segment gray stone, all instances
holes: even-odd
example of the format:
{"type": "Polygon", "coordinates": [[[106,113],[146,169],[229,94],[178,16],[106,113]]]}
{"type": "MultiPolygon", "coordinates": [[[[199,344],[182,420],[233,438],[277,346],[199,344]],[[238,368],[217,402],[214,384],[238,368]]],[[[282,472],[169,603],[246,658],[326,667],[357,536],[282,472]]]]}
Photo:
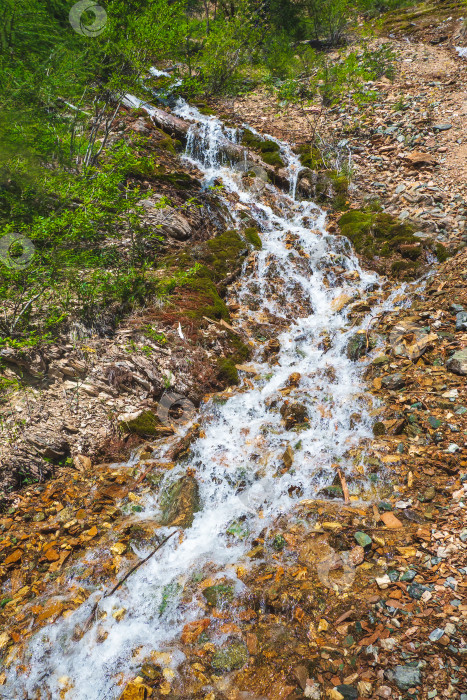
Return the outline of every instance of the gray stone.
{"type": "Polygon", "coordinates": [[[450,371],[459,375],[467,375],[467,348],[454,353],[450,359],[446,362],[446,368],[450,371]]]}
{"type": "Polygon", "coordinates": [[[446,131],[451,129],[452,127],[452,125],[447,123],[443,124],[434,125],[433,128],[434,131],[446,131]]]}
{"type": "Polygon", "coordinates": [[[440,628],[437,628],[430,633],[429,638],[432,643],[439,641],[444,634],[444,630],[440,628]]]}
{"type": "Polygon", "coordinates": [[[418,583],[414,583],[409,586],[408,587],[407,591],[410,597],[416,600],[420,600],[422,596],[425,591],[429,590],[427,587],[421,584],[418,583]]]}
{"type": "Polygon", "coordinates": [[[462,311],[456,314],[456,331],[463,331],[467,330],[467,312],[462,311]]]}
{"type": "Polygon", "coordinates": [[[344,697],[344,700],[357,700],[358,696],[358,692],[356,688],[350,685],[343,684],[336,687],[337,691],[344,697]]]}
{"type": "Polygon", "coordinates": [[[408,569],[408,570],[404,572],[401,576],[400,580],[403,581],[409,582],[413,580],[417,574],[417,572],[413,570],[408,569]]]}
{"type": "Polygon", "coordinates": [[[355,361],[367,354],[375,345],[375,340],[370,337],[367,339],[366,333],[355,333],[349,340],[347,344],[346,353],[348,358],[355,361]]]}
{"type": "Polygon", "coordinates": [[[382,380],[382,385],[384,388],[393,390],[398,389],[404,387],[406,382],[404,376],[400,373],[396,373],[389,375],[385,376],[382,380]]]}
{"type": "Polygon", "coordinates": [[[400,690],[407,690],[415,686],[419,685],[421,681],[419,669],[409,666],[397,666],[387,674],[393,682],[397,685],[400,690]]]}

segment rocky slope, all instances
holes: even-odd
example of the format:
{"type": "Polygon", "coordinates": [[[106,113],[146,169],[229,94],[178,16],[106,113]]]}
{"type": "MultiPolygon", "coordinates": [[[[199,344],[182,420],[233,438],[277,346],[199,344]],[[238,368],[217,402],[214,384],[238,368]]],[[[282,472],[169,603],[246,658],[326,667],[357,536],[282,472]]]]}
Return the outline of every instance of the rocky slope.
{"type": "MultiPolygon", "coordinates": [[[[437,42],[447,34],[453,45],[462,39],[458,19],[437,22],[422,14],[423,23],[408,41],[392,38],[400,57],[395,82],[377,84],[381,98],[369,113],[357,114],[360,126],[340,112],[328,113],[326,124],[320,123],[324,140],[343,141],[352,153],[353,171],[348,197],[352,209],[363,210],[376,195],[384,212],[410,225],[420,239],[429,238],[455,255],[440,265],[425,257],[430,276],[400,289],[394,308],[378,317],[367,333],[356,337],[352,352],[356,363],[378,344],[367,373],[368,390],[382,401],[375,411],[374,438],[362,447],[362,455],[379,497],[365,504],[349,495],[347,482],[338,475],[332,488],[315,500],[300,502],[292,516],[277,519],[272,530],[257,538],[235,575],[247,585],[248,595],[235,594],[226,580],[210,577],[192,581],[187,596],[203,591],[203,618],[185,626],[178,646],[186,656],[174,677],[169,654],[154,653],[120,692],[123,700],[157,697],[244,700],[277,699],[438,698],[466,699],[467,603],[466,457],[467,411],[467,255],[465,251],[465,187],[463,150],[465,101],[463,64],[451,45],[437,42]],[[221,650],[212,645],[206,632],[224,635],[221,650]]],[[[218,391],[236,378],[231,365],[245,363],[247,351],[232,330],[221,298],[238,269],[238,262],[254,252],[222,238],[222,251],[231,244],[232,254],[217,270],[208,244],[230,227],[221,213],[212,219],[212,204],[205,209],[173,214],[166,227],[168,263],[185,269],[198,260],[209,267],[222,295],[204,303],[219,312],[189,315],[200,304],[199,289],[177,287],[170,308],[153,305],[134,314],[109,339],[85,338],[52,350],[46,358],[6,358],[10,372],[26,361],[32,389],[11,397],[7,415],[11,441],[4,449],[4,465],[23,452],[23,465],[34,447],[39,469],[70,454],[75,463],[59,468],[51,483],[29,485],[17,495],[0,522],[0,573],[2,585],[0,648],[7,668],[19,644],[36,629],[68,615],[86,599],[97,582],[117,581],[117,573],[139,563],[132,545],[158,544],[156,523],[130,520],[143,494],[157,490],[161,472],[189,454],[190,440],[199,434],[199,426],[182,439],[170,435],[170,424],[146,424],[138,436],[122,438],[136,412],[157,412],[158,400],[168,388],[198,404],[206,393],[218,391]],[[76,574],[73,587],[64,593],[68,571],[88,547],[102,555],[76,574]],[[150,456],[161,432],[171,441],[170,464],[157,464],[150,456]],[[120,458],[140,440],[133,464],[117,468],[108,462],[120,458]],[[234,358],[228,367],[218,363],[226,357],[234,358]],[[166,344],[153,340],[164,333],[166,344]],[[156,334],[146,335],[148,323],[156,334]]],[[[276,118],[278,106],[263,94],[230,106],[230,116],[272,134],[305,142],[315,119],[289,106],[276,118]]],[[[164,511],[170,524],[189,526],[197,504],[194,476],[188,473],[164,511]]],[[[362,252],[361,261],[372,267],[387,263],[362,252]]],[[[367,309],[356,303],[350,309],[355,323],[367,309]]],[[[171,198],[182,204],[179,193],[167,185],[171,198]]],[[[337,233],[342,212],[331,213],[337,233]]],[[[273,354],[275,338],[261,340],[273,354]]],[[[399,250],[389,261],[407,260],[399,250]]],[[[399,285],[395,272],[387,288],[399,285]]]]}

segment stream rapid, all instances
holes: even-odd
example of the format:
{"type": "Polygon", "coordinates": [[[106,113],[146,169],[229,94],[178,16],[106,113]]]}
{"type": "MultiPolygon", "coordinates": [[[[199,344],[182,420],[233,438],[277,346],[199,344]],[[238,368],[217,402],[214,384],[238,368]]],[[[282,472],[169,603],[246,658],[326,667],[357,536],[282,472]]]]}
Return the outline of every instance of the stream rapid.
{"type": "MultiPolygon", "coordinates": [[[[259,230],[263,248],[250,255],[239,282],[232,289],[230,299],[240,306],[231,324],[247,341],[253,328],[260,326],[273,332],[281,348],[272,357],[266,357],[260,341],[250,364],[256,372],[240,373],[242,384],[221,400],[204,403],[195,419],[202,426],[202,436],[192,444],[188,463],[180,463],[164,475],[161,491],[191,468],[198,483],[201,507],[182,537],[173,536],[155,556],[133,573],[122,587],[99,603],[99,613],[88,632],[78,640],[73,634],[77,626],[83,625],[105,589],[99,588],[67,618],[44,627],[27,642],[23,654],[8,668],[6,683],[0,687],[0,698],[65,698],[69,700],[114,700],[124,689],[115,678],[133,678],[150,651],[169,652],[173,673],[184,657],[176,645],[185,624],[202,616],[200,590],[188,601],[182,599],[184,587],[203,571],[215,578],[227,578],[240,596],[246,588],[236,574],[237,563],[250,561],[245,556],[258,533],[266,533],[281,514],[290,513],[300,500],[315,498],[322,488],[333,483],[337,462],[344,474],[351,475],[354,468],[347,452],[372,436],[372,400],[361,377],[367,362],[352,362],[345,352],[351,334],[370,325],[372,318],[390,305],[390,298],[375,305],[358,326],[348,319],[348,301],[364,301],[382,286],[376,274],[362,270],[348,240],[326,232],[326,215],[315,203],[296,199],[296,187],[300,164],[289,145],[276,140],[290,176],[290,193],[285,193],[260,177],[244,177],[248,164],[229,163],[221,148],[222,141],[238,142],[241,131],[225,127],[217,118],[205,115],[180,100],[173,112],[192,123],[184,158],[202,171],[206,187],[222,181],[224,202],[240,231],[246,216],[259,230]],[[286,400],[304,405],[310,421],[306,430],[286,429],[279,409],[283,398],[279,390],[291,387],[286,400]],[[283,470],[283,453],[290,446],[293,451],[293,467],[283,470]],[[226,531],[238,522],[247,534],[237,539],[226,531]],[[124,608],[124,616],[118,622],[113,613],[124,608]]],[[[142,512],[132,516],[133,521],[159,520],[161,507],[156,493],[151,492],[141,495],[142,512]]],[[[153,457],[163,463],[170,441],[156,447],[153,457]]],[[[134,552],[143,559],[151,550],[133,544],[134,552]]],[[[158,531],[163,538],[175,529],[166,526],[158,531]]],[[[89,562],[100,553],[90,549],[85,556],[89,562]]],[[[212,641],[219,646],[226,638],[220,635],[212,641]]],[[[73,570],[67,572],[69,586],[73,585],[73,570]]]]}

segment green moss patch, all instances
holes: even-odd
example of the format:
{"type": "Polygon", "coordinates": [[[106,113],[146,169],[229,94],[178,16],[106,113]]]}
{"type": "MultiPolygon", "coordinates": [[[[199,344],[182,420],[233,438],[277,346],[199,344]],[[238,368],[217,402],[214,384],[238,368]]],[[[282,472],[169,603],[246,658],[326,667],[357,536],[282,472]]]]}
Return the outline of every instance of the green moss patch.
{"type": "Polygon", "coordinates": [[[200,189],[200,184],[198,180],[183,172],[178,172],[166,173],[163,169],[159,168],[151,175],[151,179],[164,183],[169,184],[178,189],[186,189],[193,188],[200,189]]]}
{"type": "Polygon", "coordinates": [[[160,436],[161,432],[161,423],[157,417],[149,410],[144,412],[132,419],[126,420],[121,422],[119,427],[123,432],[133,434],[142,437],[147,437],[160,436]]]}
{"type": "Polygon", "coordinates": [[[421,239],[414,234],[414,229],[410,223],[404,222],[386,213],[380,211],[374,206],[359,210],[349,210],[338,221],[341,233],[351,240],[357,252],[371,262],[371,266],[381,273],[404,279],[412,279],[424,271],[423,264],[427,263],[426,251],[433,249],[433,242],[429,239],[421,239]]]}
{"type": "Polygon", "coordinates": [[[303,167],[309,168],[312,170],[317,170],[323,167],[323,160],[320,153],[318,149],[310,145],[304,144],[296,146],[293,150],[295,154],[300,156],[300,162],[303,167]]]}
{"type": "Polygon", "coordinates": [[[183,146],[181,141],[177,139],[174,139],[170,137],[166,137],[157,143],[158,148],[168,151],[174,155],[182,150],[183,146]]]}
{"type": "Polygon", "coordinates": [[[357,252],[369,258],[376,256],[389,256],[395,252],[399,252],[403,256],[412,258],[420,255],[422,251],[422,241],[414,235],[414,230],[409,224],[402,222],[388,214],[366,210],[352,210],[347,212],[339,219],[338,224],[342,234],[350,239],[354,245],[357,252]]]}
{"type": "Polygon", "coordinates": [[[248,148],[257,152],[261,155],[263,161],[268,164],[274,167],[284,167],[284,163],[279,153],[280,149],[279,145],[275,142],[271,140],[265,140],[257,136],[248,130],[244,130],[242,138],[242,144],[248,148]]]}
{"type": "Polygon", "coordinates": [[[245,239],[256,249],[262,249],[262,242],[256,227],[248,227],[244,232],[245,239]]]}
{"type": "Polygon", "coordinates": [[[245,249],[245,244],[240,235],[235,230],[230,230],[206,242],[207,250],[202,262],[210,269],[213,278],[216,282],[220,282],[231,273],[239,259],[241,251],[245,249]]]}

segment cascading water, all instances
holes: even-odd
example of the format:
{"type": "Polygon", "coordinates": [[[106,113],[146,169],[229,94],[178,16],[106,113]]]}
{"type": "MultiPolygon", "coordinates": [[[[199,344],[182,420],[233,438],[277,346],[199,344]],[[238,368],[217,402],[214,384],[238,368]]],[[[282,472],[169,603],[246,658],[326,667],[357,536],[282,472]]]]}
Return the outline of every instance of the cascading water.
{"type": "MultiPolygon", "coordinates": [[[[221,179],[228,194],[225,201],[238,224],[245,212],[258,223],[263,247],[252,256],[235,293],[240,309],[234,322],[237,330],[248,337],[254,327],[266,328],[279,340],[280,348],[272,363],[258,351],[253,361],[256,371],[225,403],[208,402],[197,419],[203,426],[203,435],[193,444],[189,465],[199,485],[201,508],[181,537],[172,537],[157,555],[136,571],[118,591],[100,601],[95,623],[79,640],[74,636],[77,628],[85,622],[103,590],[97,590],[67,619],[41,629],[28,643],[21,659],[14,660],[7,672],[6,684],[0,687],[0,697],[6,699],[39,697],[65,698],[69,700],[116,699],[122,688],[116,684],[117,673],[130,678],[150,651],[167,649],[179,637],[184,625],[201,615],[196,595],[190,603],[182,601],[183,589],[194,573],[209,565],[215,576],[226,575],[240,593],[245,586],[235,575],[235,565],[251,547],[251,541],[281,513],[290,512],[299,499],[315,497],[320,489],[334,480],[336,460],[345,474],[352,470],[347,451],[371,435],[371,399],[364,394],[360,368],[344,352],[350,335],[358,329],[349,324],[339,299],[362,299],[379,284],[375,275],[362,270],[347,240],[326,233],[324,213],[310,201],[298,201],[258,178],[249,178],[221,155],[220,146],[225,140],[236,141],[236,131],[225,129],[218,119],[204,116],[180,101],[175,112],[193,123],[185,156],[204,172],[206,183],[221,179]],[[304,406],[309,417],[308,428],[299,433],[285,428],[280,411],[281,389],[289,386],[288,399],[304,406]],[[240,517],[250,533],[243,539],[234,540],[225,533],[240,517]],[[290,444],[295,451],[292,470],[283,470],[282,454],[290,444]],[[125,612],[118,622],[113,613],[124,608],[125,612]],[[355,424],[351,418],[356,412],[361,419],[355,424]]],[[[160,512],[157,498],[151,493],[142,495],[140,520],[157,520],[160,512]]],[[[292,191],[295,195],[297,162],[285,144],[280,149],[289,166],[292,191]]],[[[185,473],[187,465],[179,464],[165,475],[162,489],[185,473]]],[[[174,668],[184,656],[171,648],[174,668]]],[[[160,447],[154,456],[163,461],[167,446],[160,447]]],[[[364,322],[363,328],[381,308],[375,308],[364,322]]],[[[149,551],[133,548],[142,559],[149,551]]],[[[174,528],[160,528],[162,538],[174,528]]],[[[70,570],[68,584],[73,586],[73,574],[70,570]]]]}

